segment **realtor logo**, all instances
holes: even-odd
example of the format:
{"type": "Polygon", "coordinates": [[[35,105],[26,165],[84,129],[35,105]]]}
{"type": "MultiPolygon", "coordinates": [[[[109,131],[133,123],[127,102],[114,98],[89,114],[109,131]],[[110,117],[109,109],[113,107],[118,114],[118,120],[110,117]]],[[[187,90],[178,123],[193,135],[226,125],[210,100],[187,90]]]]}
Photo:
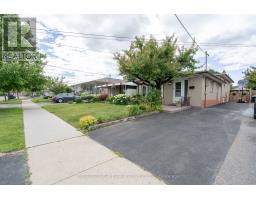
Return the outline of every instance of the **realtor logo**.
{"type": "Polygon", "coordinates": [[[36,49],[36,19],[34,18],[25,18],[7,17],[3,17],[2,21],[3,29],[3,50],[6,51],[27,51],[25,50],[35,51],[36,49]]]}
{"type": "Polygon", "coordinates": [[[1,24],[2,22],[2,30],[0,30],[0,61],[8,62],[17,61],[34,61],[40,59],[39,55],[36,51],[36,18],[28,18],[8,17],[2,17],[1,24]]]}

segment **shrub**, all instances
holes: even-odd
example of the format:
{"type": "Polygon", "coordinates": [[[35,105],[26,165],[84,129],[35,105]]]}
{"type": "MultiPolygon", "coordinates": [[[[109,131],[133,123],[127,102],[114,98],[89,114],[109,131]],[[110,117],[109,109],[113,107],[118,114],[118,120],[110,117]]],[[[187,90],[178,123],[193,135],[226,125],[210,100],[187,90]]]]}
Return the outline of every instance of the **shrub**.
{"type": "Polygon", "coordinates": [[[104,101],[108,98],[108,94],[100,94],[99,96],[98,94],[98,98],[100,101],[104,101]]]}
{"type": "Polygon", "coordinates": [[[82,99],[81,98],[77,98],[73,101],[77,103],[82,103],[82,99]]]}
{"type": "Polygon", "coordinates": [[[107,100],[109,103],[113,103],[113,101],[115,97],[113,96],[109,97],[108,96],[107,100]]]}
{"type": "Polygon", "coordinates": [[[146,96],[146,99],[147,103],[151,105],[153,107],[155,107],[161,105],[161,96],[160,91],[155,90],[151,90],[151,92],[150,90],[146,96]]]}
{"type": "Polygon", "coordinates": [[[128,105],[127,108],[128,106],[128,110],[129,116],[134,116],[138,115],[142,113],[142,110],[141,110],[139,105],[128,105]]]}
{"type": "Polygon", "coordinates": [[[114,96],[112,100],[112,103],[118,105],[125,105],[129,104],[130,100],[130,96],[123,94],[119,94],[115,96],[114,96]]]}
{"type": "Polygon", "coordinates": [[[89,93],[85,92],[84,92],[79,95],[82,97],[84,97],[90,95],[89,93]]]}
{"type": "Polygon", "coordinates": [[[145,97],[140,95],[135,95],[130,97],[130,101],[129,104],[137,104],[138,105],[145,102],[145,97]]]}
{"type": "Polygon", "coordinates": [[[94,117],[90,115],[86,116],[85,116],[81,118],[80,117],[79,125],[81,129],[85,130],[89,130],[90,127],[96,124],[97,124],[97,119],[94,117]]]}
{"type": "Polygon", "coordinates": [[[82,96],[81,94],[81,97],[82,101],[87,102],[94,102],[95,96],[94,95],[86,94],[88,95],[84,95],[82,96]]]}

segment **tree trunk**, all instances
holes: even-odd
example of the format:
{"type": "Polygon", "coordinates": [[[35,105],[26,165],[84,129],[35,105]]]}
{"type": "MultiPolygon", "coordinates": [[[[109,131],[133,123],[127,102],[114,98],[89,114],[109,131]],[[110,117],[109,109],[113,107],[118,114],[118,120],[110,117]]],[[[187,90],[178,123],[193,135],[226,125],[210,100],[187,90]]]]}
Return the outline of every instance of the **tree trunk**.
{"type": "Polygon", "coordinates": [[[161,92],[161,88],[162,84],[158,84],[157,86],[156,84],[156,90],[160,92],[161,92]]]}

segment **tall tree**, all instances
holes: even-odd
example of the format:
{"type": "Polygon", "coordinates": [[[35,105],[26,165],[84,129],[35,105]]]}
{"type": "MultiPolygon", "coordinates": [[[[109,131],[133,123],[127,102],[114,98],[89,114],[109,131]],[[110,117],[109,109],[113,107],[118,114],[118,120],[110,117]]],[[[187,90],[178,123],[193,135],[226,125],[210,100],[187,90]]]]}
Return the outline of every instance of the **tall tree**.
{"type": "Polygon", "coordinates": [[[50,91],[54,93],[55,94],[64,93],[68,92],[66,93],[72,92],[71,86],[70,88],[67,84],[64,83],[64,77],[57,77],[55,78],[50,78],[50,85],[49,87],[50,91]]]}
{"type": "Polygon", "coordinates": [[[247,86],[248,88],[256,90],[256,67],[253,66],[249,68],[244,72],[245,76],[245,79],[248,81],[247,86]]]}
{"type": "Polygon", "coordinates": [[[194,58],[197,49],[192,46],[189,48],[179,48],[177,44],[177,40],[174,36],[166,37],[160,44],[152,35],[149,40],[146,40],[144,36],[142,37],[136,37],[134,41],[131,42],[129,49],[122,51],[124,52],[114,54],[114,59],[116,59],[119,66],[119,70],[121,74],[128,80],[137,83],[142,83],[146,85],[150,86],[159,90],[164,83],[169,82],[176,78],[193,73],[195,69],[195,65],[197,62],[194,58]]]}
{"type": "MultiPolygon", "coordinates": [[[[13,92],[20,92],[23,90],[28,90],[32,92],[39,91],[43,89],[45,82],[46,84],[46,79],[43,72],[43,68],[45,64],[46,64],[44,60],[45,56],[37,50],[35,51],[26,50],[25,53],[30,54],[28,53],[33,53],[33,55],[37,59],[24,60],[18,60],[15,58],[0,62],[0,90],[6,93],[13,92]]],[[[0,15],[0,18],[5,17],[12,17],[12,19],[18,22],[20,18],[16,15],[0,15]]],[[[0,34],[4,33],[3,32],[3,27],[2,20],[0,20],[0,34]]],[[[2,49],[0,49],[0,53],[2,53],[2,49]]],[[[31,37],[31,34],[28,36],[31,37]]],[[[22,49],[19,50],[22,51],[22,49]]]]}

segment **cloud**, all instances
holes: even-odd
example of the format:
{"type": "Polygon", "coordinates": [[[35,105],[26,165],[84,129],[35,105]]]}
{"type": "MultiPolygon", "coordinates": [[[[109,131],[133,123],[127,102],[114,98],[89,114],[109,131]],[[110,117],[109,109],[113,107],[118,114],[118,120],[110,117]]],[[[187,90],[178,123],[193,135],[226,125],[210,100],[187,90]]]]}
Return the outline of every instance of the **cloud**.
{"type": "MultiPolygon", "coordinates": [[[[129,47],[129,41],[117,41],[109,39],[91,39],[90,35],[76,34],[79,33],[122,36],[132,38],[138,35],[146,35],[147,37],[151,34],[160,40],[167,35],[175,34],[178,38],[180,42],[191,42],[191,38],[187,34],[173,15],[37,15],[37,36],[39,47],[47,56],[47,65],[44,71],[49,75],[53,76],[66,75],[65,80],[71,84],[106,76],[119,77],[116,63],[113,59],[113,53],[129,47]],[[45,31],[42,29],[50,29],[63,31],[65,32],[49,31],[45,31]],[[86,73],[87,72],[94,72],[94,74],[86,73]]],[[[229,73],[234,75],[235,80],[241,79],[243,75],[241,71],[251,65],[255,65],[255,48],[251,47],[226,47],[221,44],[236,44],[240,43],[250,45],[256,44],[256,16],[252,15],[203,15],[179,15],[180,19],[204,50],[207,50],[210,55],[208,59],[208,63],[210,67],[220,71],[225,70],[229,73]],[[211,43],[218,43],[219,45],[213,44],[211,43]]],[[[199,50],[196,56],[200,61],[200,65],[204,64],[204,54],[199,50]]],[[[184,45],[189,46],[190,44],[184,45]]]]}

